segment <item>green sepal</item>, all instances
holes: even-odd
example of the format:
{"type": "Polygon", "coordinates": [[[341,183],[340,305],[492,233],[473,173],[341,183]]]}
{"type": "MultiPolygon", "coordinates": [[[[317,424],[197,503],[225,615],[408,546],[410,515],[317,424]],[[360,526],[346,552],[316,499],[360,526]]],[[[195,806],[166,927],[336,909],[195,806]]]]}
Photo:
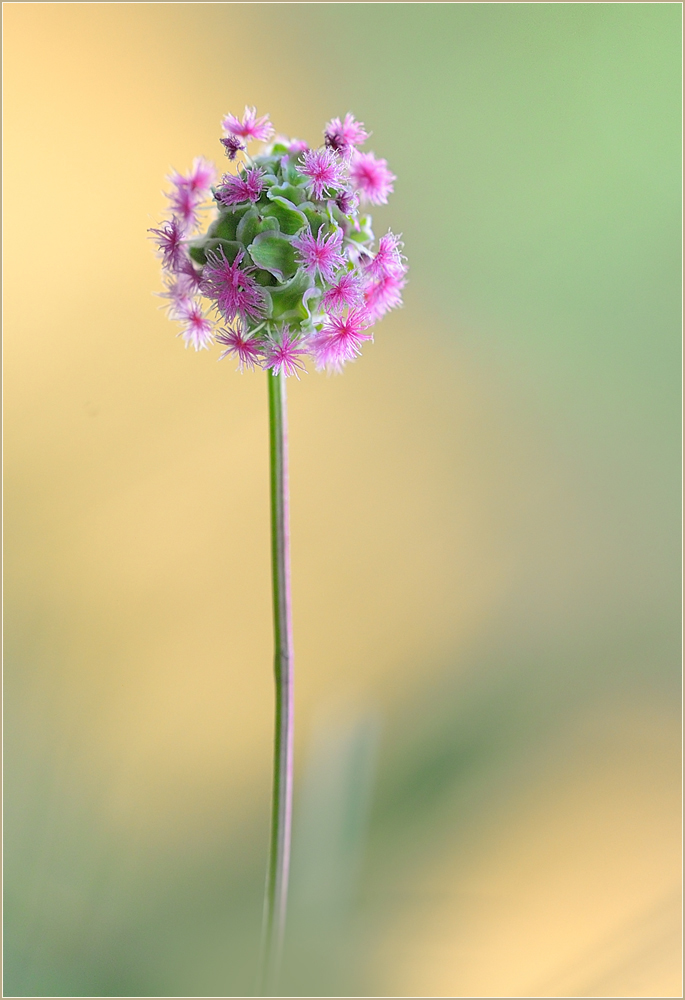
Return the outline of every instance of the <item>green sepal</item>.
{"type": "Polygon", "coordinates": [[[258,211],[253,207],[242,218],[236,232],[236,237],[239,242],[246,246],[252,243],[255,238],[260,232],[267,231],[278,231],[278,224],[276,220],[271,218],[262,219],[258,211]]]}
{"type": "Polygon", "coordinates": [[[312,234],[316,237],[322,225],[329,221],[325,212],[317,208],[310,202],[306,202],[299,205],[299,211],[304,214],[311,228],[312,234]]]}
{"type": "Polygon", "coordinates": [[[234,210],[222,211],[218,218],[213,221],[209,227],[206,235],[210,238],[220,238],[232,241],[236,240],[236,233],[238,225],[242,218],[249,210],[251,206],[243,206],[234,210]]]}
{"type": "Polygon", "coordinates": [[[257,236],[248,249],[249,253],[256,265],[273,274],[279,281],[284,282],[294,275],[298,265],[295,256],[295,252],[289,240],[285,237],[269,232],[263,232],[257,236]]]}
{"type": "Polygon", "coordinates": [[[268,199],[274,199],[277,197],[283,197],[292,203],[297,206],[306,201],[308,196],[304,185],[295,185],[287,183],[271,187],[267,194],[268,199]]]}
{"type": "Polygon", "coordinates": [[[309,318],[309,312],[303,301],[303,296],[307,290],[313,287],[314,279],[301,269],[291,280],[277,288],[269,289],[272,301],[272,309],[270,317],[275,320],[283,321],[298,325],[303,321],[309,318]]]}
{"type": "Polygon", "coordinates": [[[189,253],[192,260],[199,264],[204,265],[206,262],[206,251],[212,251],[216,252],[220,246],[221,247],[228,262],[232,264],[238,254],[245,249],[240,243],[223,239],[214,238],[210,238],[194,243],[189,246],[189,253]]]}
{"type": "Polygon", "coordinates": [[[281,232],[287,235],[294,235],[307,225],[307,219],[302,213],[296,209],[292,202],[282,197],[274,196],[270,194],[271,203],[263,209],[263,215],[267,217],[271,216],[278,220],[281,232]]]}

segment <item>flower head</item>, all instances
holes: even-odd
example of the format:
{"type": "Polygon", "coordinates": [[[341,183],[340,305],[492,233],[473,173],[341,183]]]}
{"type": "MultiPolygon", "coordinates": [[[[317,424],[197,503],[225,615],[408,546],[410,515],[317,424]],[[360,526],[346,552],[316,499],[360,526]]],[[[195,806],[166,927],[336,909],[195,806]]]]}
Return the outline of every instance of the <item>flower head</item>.
{"type": "Polygon", "coordinates": [[[232,114],[225,116],[222,123],[224,130],[231,135],[250,141],[254,140],[266,142],[272,137],[274,130],[268,116],[257,117],[256,108],[246,106],[242,121],[232,114]]]}
{"type": "Polygon", "coordinates": [[[209,348],[212,338],[213,327],[211,321],[205,316],[201,306],[197,301],[188,298],[177,301],[172,318],[179,320],[183,323],[183,328],[180,333],[187,347],[192,344],[196,351],[209,348]]]}
{"type": "Polygon", "coordinates": [[[152,228],[148,231],[152,233],[157,237],[154,241],[162,258],[162,267],[168,270],[174,272],[179,270],[184,260],[188,259],[184,243],[184,227],[181,221],[173,216],[170,221],[164,222],[160,229],[152,228]]]}
{"type": "Polygon", "coordinates": [[[317,199],[323,198],[325,189],[335,190],[342,186],[343,181],[340,162],[328,148],[313,150],[308,150],[303,153],[299,167],[300,172],[310,179],[313,196],[317,199]]]}
{"type": "Polygon", "coordinates": [[[350,163],[350,178],[354,186],[361,194],[361,198],[374,204],[385,204],[390,193],[394,190],[393,182],[396,178],[388,169],[386,160],[378,158],[372,153],[363,153],[355,152],[350,163]]]}
{"type": "Polygon", "coordinates": [[[369,136],[362,123],[356,121],[352,113],[347,113],[342,123],[340,118],[334,118],[326,125],[324,133],[325,145],[336,152],[349,153],[356,145],[363,144],[369,136]]]}
{"type": "Polygon", "coordinates": [[[355,193],[344,187],[336,196],[335,202],[340,211],[345,215],[350,215],[356,212],[359,205],[359,199],[355,193]]]}
{"type": "Polygon", "coordinates": [[[299,378],[298,371],[307,372],[300,359],[301,356],[306,355],[307,351],[302,341],[295,332],[291,332],[288,324],[283,324],[275,336],[267,341],[265,345],[265,355],[261,366],[272,371],[272,375],[278,375],[282,372],[287,377],[294,375],[299,378]]]}
{"type": "Polygon", "coordinates": [[[256,202],[259,198],[263,189],[263,171],[259,168],[250,168],[244,172],[238,175],[225,174],[222,179],[222,186],[216,190],[216,199],[228,207],[246,201],[256,202]]]}
{"type": "Polygon", "coordinates": [[[324,235],[322,226],[316,239],[312,234],[310,230],[306,229],[293,239],[292,244],[300,256],[305,271],[312,275],[318,272],[325,281],[332,282],[336,271],[345,263],[345,258],[341,252],[342,242],[342,232],[336,228],[328,236],[324,235]]]}
{"type": "Polygon", "coordinates": [[[256,363],[259,363],[263,353],[263,346],[252,334],[247,332],[245,326],[239,318],[234,325],[222,330],[216,334],[216,341],[227,348],[220,354],[219,361],[228,356],[236,357],[239,363],[238,370],[242,373],[245,368],[254,369],[256,363]]]}
{"type": "Polygon", "coordinates": [[[328,316],[320,332],[313,336],[309,345],[318,369],[326,368],[332,371],[341,371],[345,362],[352,360],[360,355],[362,342],[374,339],[371,334],[366,332],[372,324],[365,310],[357,308],[349,311],[346,316],[328,316]]]}
{"type": "Polygon", "coordinates": [[[214,300],[216,308],[229,322],[237,318],[257,320],[264,315],[266,307],[263,292],[249,271],[240,267],[244,254],[241,250],[231,265],[228,261],[221,245],[216,251],[207,251],[206,256],[207,262],[203,271],[203,291],[206,296],[214,300]]]}

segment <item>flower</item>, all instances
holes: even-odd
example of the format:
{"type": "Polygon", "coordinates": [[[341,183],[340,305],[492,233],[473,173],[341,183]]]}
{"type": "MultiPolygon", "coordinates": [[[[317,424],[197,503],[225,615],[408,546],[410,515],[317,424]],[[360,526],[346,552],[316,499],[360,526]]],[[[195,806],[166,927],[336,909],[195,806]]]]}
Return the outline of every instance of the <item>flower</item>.
{"type": "Polygon", "coordinates": [[[268,115],[257,118],[256,108],[246,106],[242,121],[232,114],[225,116],[222,123],[224,130],[230,134],[248,141],[267,141],[272,137],[274,130],[268,115]]]}
{"type": "Polygon", "coordinates": [[[238,152],[245,150],[245,147],[236,136],[229,134],[229,135],[220,139],[221,144],[224,146],[226,154],[230,160],[234,160],[238,152]]]}
{"type": "Polygon", "coordinates": [[[384,316],[390,309],[400,307],[402,303],[401,291],[406,283],[403,273],[383,275],[379,280],[370,282],[364,290],[364,301],[368,316],[372,322],[376,322],[384,316]]]}
{"type": "Polygon", "coordinates": [[[201,349],[208,349],[212,339],[212,323],[206,318],[199,303],[192,299],[187,298],[178,301],[174,310],[173,318],[181,321],[184,325],[184,329],[180,332],[187,347],[192,344],[197,352],[201,349]]]}
{"type": "Polygon", "coordinates": [[[310,179],[313,196],[317,199],[322,199],[326,188],[336,189],[343,185],[340,162],[328,148],[314,150],[308,150],[303,153],[299,167],[300,172],[310,179]]]}
{"type": "Polygon", "coordinates": [[[263,189],[263,171],[259,168],[250,168],[242,174],[236,176],[229,174],[225,174],[222,179],[222,186],[216,190],[216,199],[228,207],[248,200],[254,202],[258,200],[263,189]]]}
{"type": "Polygon", "coordinates": [[[283,324],[279,332],[273,339],[269,339],[265,345],[265,357],[261,367],[271,370],[274,376],[279,375],[282,371],[287,378],[293,375],[299,379],[298,371],[307,372],[299,357],[306,354],[307,350],[302,341],[295,332],[291,332],[288,324],[283,324]]]}
{"type": "Polygon", "coordinates": [[[393,182],[396,178],[389,170],[385,159],[376,158],[373,153],[363,153],[355,152],[350,163],[350,178],[355,188],[361,192],[362,198],[374,204],[385,204],[390,193],[394,190],[393,182]]]}
{"type": "Polygon", "coordinates": [[[366,259],[364,265],[365,272],[372,278],[377,279],[390,275],[401,275],[405,273],[405,268],[400,251],[403,245],[399,237],[388,231],[379,241],[378,249],[375,255],[366,259]]]}
{"type": "Polygon", "coordinates": [[[292,244],[299,254],[302,260],[304,269],[308,274],[314,274],[318,271],[324,281],[332,282],[336,270],[340,268],[345,262],[341,249],[343,239],[341,230],[336,228],[328,236],[324,235],[322,226],[316,239],[309,229],[304,230],[292,240],[292,244]]]}
{"type": "Polygon", "coordinates": [[[346,316],[328,316],[320,332],[319,331],[311,340],[309,345],[318,369],[326,368],[333,371],[341,371],[344,363],[358,357],[361,352],[361,346],[364,341],[373,339],[370,333],[365,332],[372,324],[364,309],[351,309],[346,316]]]}
{"type": "Polygon", "coordinates": [[[184,228],[180,220],[174,217],[166,222],[158,229],[150,228],[149,232],[156,234],[155,242],[161,255],[163,268],[173,272],[178,271],[186,257],[186,250],[183,242],[184,228]]]}
{"type": "Polygon", "coordinates": [[[205,253],[207,262],[204,268],[202,288],[205,295],[214,300],[216,308],[229,322],[237,317],[256,320],[260,319],[266,311],[264,294],[249,271],[239,267],[245,253],[240,251],[231,265],[226,258],[223,247],[219,246],[216,251],[209,250],[205,253]]]}
{"type": "Polygon", "coordinates": [[[347,189],[342,189],[336,197],[335,202],[340,211],[345,215],[350,215],[357,211],[359,204],[359,199],[355,194],[347,189]]]}
{"type": "Polygon", "coordinates": [[[362,299],[362,284],[358,271],[347,271],[340,276],[335,284],[331,285],[325,293],[322,302],[323,309],[328,312],[335,313],[341,312],[347,307],[352,307],[361,303],[362,299]]]}
{"type": "Polygon", "coordinates": [[[239,319],[235,326],[222,329],[216,336],[216,342],[227,347],[221,354],[218,361],[230,355],[239,359],[238,370],[242,373],[245,368],[253,369],[259,361],[263,351],[263,347],[246,329],[243,323],[239,319]]]}
{"type": "Polygon", "coordinates": [[[364,143],[369,136],[362,123],[356,121],[352,113],[347,113],[342,123],[340,118],[333,118],[326,126],[324,132],[325,145],[336,152],[349,153],[355,145],[364,143]]]}

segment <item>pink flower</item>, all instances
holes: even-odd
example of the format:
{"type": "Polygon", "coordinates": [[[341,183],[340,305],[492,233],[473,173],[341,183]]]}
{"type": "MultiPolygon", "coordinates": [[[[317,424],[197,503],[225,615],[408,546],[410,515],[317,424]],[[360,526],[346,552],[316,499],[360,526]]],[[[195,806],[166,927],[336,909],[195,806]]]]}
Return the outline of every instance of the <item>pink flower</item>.
{"type": "Polygon", "coordinates": [[[184,329],[180,332],[187,347],[192,344],[196,351],[209,348],[212,340],[212,323],[205,316],[199,303],[191,299],[183,299],[178,302],[173,314],[173,318],[179,320],[184,324],[184,329]]]}
{"type": "Polygon", "coordinates": [[[273,134],[274,130],[268,116],[257,117],[256,108],[246,106],[242,121],[232,114],[227,115],[223,120],[222,125],[226,132],[247,141],[268,141],[273,134]]]}
{"type": "Polygon", "coordinates": [[[360,355],[362,342],[374,339],[371,334],[364,332],[372,325],[367,314],[363,309],[351,309],[346,316],[328,316],[321,330],[310,340],[309,345],[318,369],[327,368],[334,371],[340,371],[346,361],[352,360],[360,355]]]}
{"type": "Polygon", "coordinates": [[[374,204],[387,204],[388,195],[394,190],[392,182],[396,179],[387,166],[386,160],[377,158],[373,153],[362,153],[356,152],[352,158],[350,166],[350,178],[356,188],[361,192],[362,198],[374,204]]]}
{"type": "Polygon", "coordinates": [[[224,147],[226,154],[230,160],[234,160],[238,152],[245,150],[245,147],[236,136],[229,134],[229,135],[220,139],[221,143],[224,147]]]}
{"type": "Polygon", "coordinates": [[[299,379],[298,371],[307,372],[299,358],[307,353],[302,340],[296,333],[290,331],[289,327],[284,324],[275,338],[266,342],[265,349],[265,356],[262,366],[266,369],[270,369],[274,375],[279,375],[282,371],[287,378],[293,375],[299,379]]]}
{"type": "Polygon", "coordinates": [[[166,195],[171,203],[172,212],[182,223],[186,231],[194,229],[199,221],[199,211],[208,194],[210,186],[214,181],[216,172],[213,164],[201,157],[194,159],[190,172],[186,176],[175,171],[169,178],[173,186],[172,192],[166,195]]]}
{"type": "Polygon", "coordinates": [[[323,226],[318,235],[315,239],[310,230],[306,229],[292,240],[292,244],[298,252],[302,260],[305,271],[310,274],[315,274],[317,270],[325,281],[329,282],[333,281],[335,271],[345,263],[345,258],[341,252],[342,240],[342,233],[338,228],[327,236],[323,235],[323,226]]]}
{"type": "Polygon", "coordinates": [[[375,280],[390,275],[402,275],[406,272],[401,253],[402,244],[399,238],[389,231],[379,241],[378,249],[375,255],[365,259],[364,268],[367,274],[375,280]]]}
{"type": "Polygon", "coordinates": [[[326,125],[324,133],[326,146],[337,152],[349,153],[355,145],[364,143],[369,136],[362,123],[356,121],[352,113],[347,113],[343,122],[338,118],[334,118],[326,125]]]}
{"type": "Polygon", "coordinates": [[[224,175],[222,179],[222,185],[216,192],[217,199],[227,207],[248,200],[254,202],[258,200],[263,189],[263,171],[259,168],[250,168],[242,174],[237,176],[229,174],[224,175]]]}
{"type": "Polygon", "coordinates": [[[204,294],[215,301],[216,308],[229,322],[239,316],[245,319],[250,318],[254,320],[261,318],[266,310],[264,294],[250,273],[239,267],[245,252],[239,252],[232,264],[227,261],[222,245],[215,251],[207,251],[206,256],[207,262],[204,268],[202,288],[204,294]]]}
{"type": "Polygon", "coordinates": [[[183,243],[184,227],[181,221],[174,216],[172,219],[162,224],[160,229],[150,228],[149,232],[156,234],[155,242],[161,255],[163,268],[174,272],[179,270],[183,261],[187,259],[185,247],[183,243]]]}
{"type": "Polygon", "coordinates": [[[322,199],[326,188],[337,189],[342,185],[341,167],[340,162],[330,150],[325,149],[309,150],[305,151],[300,161],[299,170],[310,179],[313,194],[316,199],[322,199]]]}
{"type": "Polygon", "coordinates": [[[401,291],[405,284],[404,273],[400,272],[395,274],[386,274],[376,281],[371,281],[364,291],[364,297],[365,307],[371,321],[376,322],[391,309],[402,306],[401,291]]]}
{"type": "Polygon", "coordinates": [[[303,140],[293,139],[288,142],[287,141],[288,151],[289,154],[295,154],[307,151],[309,148],[308,144],[303,140]]]}
{"type": "Polygon", "coordinates": [[[222,330],[216,335],[216,341],[227,348],[220,354],[219,361],[228,356],[238,357],[238,370],[242,373],[246,367],[252,370],[259,361],[263,351],[262,345],[247,332],[242,321],[238,320],[234,328],[230,327],[222,330]]]}
{"type": "Polygon", "coordinates": [[[362,300],[361,278],[356,271],[349,271],[342,274],[336,283],[330,286],[323,296],[322,305],[324,310],[330,313],[338,313],[343,312],[345,308],[352,307],[360,304],[362,300]]]}
{"type": "Polygon", "coordinates": [[[359,205],[359,199],[354,193],[346,189],[339,192],[335,200],[335,202],[340,211],[345,215],[349,215],[356,211],[359,205]]]}

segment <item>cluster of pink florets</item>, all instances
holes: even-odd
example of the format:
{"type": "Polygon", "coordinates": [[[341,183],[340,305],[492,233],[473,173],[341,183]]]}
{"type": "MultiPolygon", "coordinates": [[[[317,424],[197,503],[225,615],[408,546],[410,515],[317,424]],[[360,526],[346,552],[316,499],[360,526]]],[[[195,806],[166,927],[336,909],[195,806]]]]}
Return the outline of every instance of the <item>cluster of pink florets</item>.
{"type": "Polygon", "coordinates": [[[289,376],[305,370],[304,359],[309,355],[319,370],[340,371],[345,363],[359,356],[363,342],[373,339],[371,328],[388,311],[401,305],[407,270],[400,239],[390,231],[375,244],[370,217],[360,214],[360,203],[385,204],[396,180],[384,160],[357,149],[369,138],[364,126],[350,114],[330,121],[324,130],[324,143],[314,150],[300,140],[273,139],[273,128],[267,116],[258,117],[254,108],[246,108],[242,120],[231,114],[224,117],[222,144],[230,162],[237,162],[237,173],[224,173],[218,184],[214,166],[202,158],[196,159],[188,175],[171,174],[170,215],[153,234],[162,264],[169,315],[182,324],[180,336],[198,351],[217,343],[224,349],[219,357],[234,356],[240,369],[259,367],[289,376]],[[217,211],[205,234],[198,234],[211,197],[217,211]],[[272,143],[254,159],[247,154],[248,142],[272,143]]]}

